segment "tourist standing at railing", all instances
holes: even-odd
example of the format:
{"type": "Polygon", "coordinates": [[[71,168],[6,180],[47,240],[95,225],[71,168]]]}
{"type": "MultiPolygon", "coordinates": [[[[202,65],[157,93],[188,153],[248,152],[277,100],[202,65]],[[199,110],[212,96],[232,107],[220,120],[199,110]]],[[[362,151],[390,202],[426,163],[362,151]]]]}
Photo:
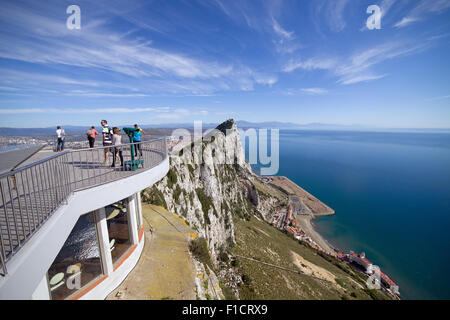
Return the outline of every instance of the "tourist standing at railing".
{"type": "Polygon", "coordinates": [[[112,146],[112,131],[110,127],[108,125],[106,120],[102,120],[101,122],[102,128],[103,146],[109,148],[104,148],[105,159],[104,164],[105,165],[109,164],[108,163],[108,156],[109,152],[113,153],[112,146]]]}
{"type": "Polygon", "coordinates": [[[66,134],[65,133],[64,129],[61,128],[61,126],[57,126],[56,134],[57,136],[57,145],[56,152],[60,152],[64,151],[64,142],[66,134]]]}
{"type": "Polygon", "coordinates": [[[115,167],[115,166],[117,155],[119,156],[121,163],[122,168],[124,164],[123,157],[122,148],[120,145],[122,144],[121,140],[122,136],[121,137],[120,129],[116,127],[113,128],[112,145],[114,146],[113,151],[114,149],[113,156],[113,162],[111,166],[111,167],[115,167]]]}
{"type": "Polygon", "coordinates": [[[134,126],[135,129],[139,129],[134,133],[133,137],[133,141],[138,143],[135,146],[134,150],[135,152],[135,156],[137,156],[137,152],[139,149],[139,151],[141,158],[143,154],[142,153],[141,138],[144,132],[143,131],[141,128],[140,129],[136,123],[134,126]]]}
{"type": "Polygon", "coordinates": [[[93,126],[85,133],[87,134],[87,138],[89,143],[89,147],[92,148],[94,148],[96,134],[97,135],[99,134],[97,130],[96,131],[95,126],[93,126]]]}

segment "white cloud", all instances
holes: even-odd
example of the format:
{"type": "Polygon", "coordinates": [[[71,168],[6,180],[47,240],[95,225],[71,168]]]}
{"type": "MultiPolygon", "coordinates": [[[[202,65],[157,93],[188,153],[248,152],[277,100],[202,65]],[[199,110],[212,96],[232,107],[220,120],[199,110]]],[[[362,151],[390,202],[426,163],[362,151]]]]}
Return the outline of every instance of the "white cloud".
{"type": "Polygon", "coordinates": [[[290,72],[294,71],[298,69],[309,70],[326,70],[334,68],[336,65],[336,60],[331,58],[311,58],[306,60],[290,60],[282,69],[283,72],[290,72]]]}
{"type": "Polygon", "coordinates": [[[21,108],[7,109],[9,108],[0,109],[0,114],[4,115],[19,114],[45,114],[49,113],[54,114],[115,114],[146,113],[150,113],[157,118],[166,119],[176,119],[191,116],[206,116],[211,113],[205,109],[192,108],[192,109],[165,107],[150,107],[120,108],[114,107],[116,108],[69,108],[65,109],[59,108],[21,108]]]}
{"type": "Polygon", "coordinates": [[[395,24],[395,27],[400,28],[407,26],[413,23],[421,20],[432,14],[440,14],[450,8],[450,0],[420,0],[417,4],[410,12],[407,16],[403,17],[400,21],[395,24]]]}
{"type": "Polygon", "coordinates": [[[288,31],[282,28],[277,21],[273,18],[272,21],[272,25],[273,29],[277,35],[281,37],[289,40],[293,38],[294,32],[292,31],[288,31]]]}
{"type": "Polygon", "coordinates": [[[365,50],[354,54],[345,62],[340,64],[333,72],[339,77],[338,83],[345,84],[352,84],[376,80],[386,77],[386,74],[380,75],[374,74],[372,69],[377,65],[389,60],[423,51],[431,44],[425,41],[420,43],[398,42],[388,42],[365,50]]]}
{"type": "Polygon", "coordinates": [[[419,21],[419,19],[418,18],[410,17],[404,17],[401,21],[397,22],[394,26],[398,28],[404,27],[414,22],[419,21]]]}
{"type": "Polygon", "coordinates": [[[337,82],[345,85],[376,80],[383,78],[387,74],[378,75],[372,70],[375,66],[392,59],[420,52],[428,48],[431,44],[433,40],[428,40],[415,43],[404,41],[387,42],[355,53],[347,57],[339,58],[312,58],[305,60],[290,60],[281,70],[285,72],[292,72],[299,69],[307,71],[320,70],[326,70],[338,77],[337,82]]]}
{"type": "MultiPolygon", "coordinates": [[[[393,5],[399,1],[397,0],[383,0],[379,5],[379,6],[381,10],[382,21],[382,25],[385,23],[387,15],[393,5]]],[[[363,31],[367,31],[368,30],[367,28],[366,21],[364,21],[364,23],[361,29],[359,30],[363,31]]]]}
{"type": "Polygon", "coordinates": [[[380,79],[386,76],[386,74],[382,75],[352,75],[346,78],[341,78],[343,79],[338,80],[338,83],[346,85],[354,84],[362,82],[366,82],[380,79]]]}
{"type": "Polygon", "coordinates": [[[427,99],[424,101],[435,101],[449,99],[450,97],[450,95],[446,95],[444,96],[440,96],[427,99]]]}
{"type": "MultiPolygon", "coordinates": [[[[69,31],[61,21],[36,14],[26,7],[19,8],[12,4],[6,4],[0,13],[0,17],[4,26],[3,31],[0,35],[0,42],[9,44],[0,48],[0,58],[13,59],[46,66],[74,67],[89,70],[91,75],[96,74],[107,80],[102,81],[101,86],[113,87],[122,92],[93,92],[84,94],[94,96],[141,96],[147,94],[149,90],[155,92],[157,88],[167,93],[206,94],[224,90],[252,90],[255,84],[269,86],[276,82],[276,78],[272,76],[268,78],[255,77],[252,68],[241,66],[238,62],[229,64],[200,57],[193,57],[189,55],[155,47],[152,41],[132,36],[133,32],[116,32],[105,28],[104,21],[100,19],[83,26],[79,31],[69,31]],[[138,83],[138,92],[127,93],[130,81],[138,83]],[[124,90],[120,90],[119,85],[123,85],[124,90]],[[105,78],[105,72],[110,76],[105,78]]],[[[41,77],[47,83],[70,84],[82,86],[96,86],[95,81],[87,81],[59,76],[41,77]]],[[[26,81],[28,87],[38,88],[43,84],[26,81]]]]}
{"type": "Polygon", "coordinates": [[[306,94],[313,95],[322,95],[328,93],[328,90],[321,88],[302,88],[301,91],[302,92],[306,94]]]}
{"type": "Polygon", "coordinates": [[[321,22],[325,18],[326,23],[327,23],[330,30],[334,32],[339,32],[345,29],[346,23],[344,16],[346,7],[350,0],[335,0],[329,1],[323,0],[321,1],[314,1],[316,13],[316,19],[320,19],[321,22]],[[325,15],[322,17],[317,17],[321,14],[325,15]]]}
{"type": "Polygon", "coordinates": [[[0,114],[37,114],[41,113],[64,114],[80,114],[78,113],[86,114],[113,113],[111,114],[122,113],[126,113],[149,112],[168,112],[163,109],[155,108],[78,108],[74,109],[66,108],[68,109],[54,108],[17,108],[13,109],[0,109],[0,114]]]}

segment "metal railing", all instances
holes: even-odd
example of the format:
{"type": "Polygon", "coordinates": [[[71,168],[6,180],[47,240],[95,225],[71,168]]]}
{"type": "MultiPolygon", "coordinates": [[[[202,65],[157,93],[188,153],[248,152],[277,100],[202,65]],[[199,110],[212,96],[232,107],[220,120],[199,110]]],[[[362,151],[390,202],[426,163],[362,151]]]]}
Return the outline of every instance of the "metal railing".
{"type": "Polygon", "coordinates": [[[73,192],[97,186],[130,176],[152,168],[161,163],[167,156],[166,138],[152,140],[109,147],[100,147],[67,151],[33,163],[4,174],[0,175],[0,267],[2,276],[7,274],[7,263],[12,257],[66,200],[73,192]],[[105,164],[105,153],[109,159],[105,164]],[[123,159],[119,159],[121,152],[123,159]],[[111,166],[114,160],[115,167],[111,166]]]}

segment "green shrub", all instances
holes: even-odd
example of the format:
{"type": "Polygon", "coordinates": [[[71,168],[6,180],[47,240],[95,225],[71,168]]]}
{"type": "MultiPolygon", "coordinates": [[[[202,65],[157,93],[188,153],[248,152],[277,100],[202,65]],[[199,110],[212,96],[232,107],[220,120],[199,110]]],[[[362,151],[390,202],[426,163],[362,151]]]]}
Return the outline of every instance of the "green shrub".
{"type": "Polygon", "coordinates": [[[178,186],[180,185],[176,185],[176,187],[173,194],[175,202],[178,203],[179,203],[179,198],[182,192],[182,189],[178,186]]]}
{"type": "Polygon", "coordinates": [[[383,300],[383,299],[375,289],[371,289],[365,288],[364,291],[374,300],[383,300]]]}
{"type": "Polygon", "coordinates": [[[207,214],[212,206],[213,212],[216,217],[218,216],[218,215],[216,211],[211,198],[205,194],[203,190],[199,188],[197,189],[196,190],[197,196],[202,206],[203,214],[204,212],[205,223],[210,224],[210,222],[209,218],[207,214]]]}
{"type": "Polygon", "coordinates": [[[336,282],[342,287],[345,288],[345,284],[343,280],[338,278],[336,278],[336,282]]]}
{"type": "Polygon", "coordinates": [[[232,289],[227,286],[223,286],[222,288],[222,292],[226,300],[237,300],[237,299],[232,290],[232,289]]]}
{"type": "Polygon", "coordinates": [[[229,258],[227,253],[226,252],[226,251],[222,246],[219,252],[218,257],[219,261],[225,262],[225,263],[229,261],[229,258]]]}
{"type": "Polygon", "coordinates": [[[242,275],[242,280],[244,284],[248,285],[251,284],[252,281],[249,275],[245,274],[242,275]]]}
{"type": "Polygon", "coordinates": [[[177,177],[175,170],[172,168],[170,168],[166,176],[167,176],[167,184],[170,190],[171,188],[172,190],[173,185],[177,183],[178,180],[177,177]]]}
{"type": "Polygon", "coordinates": [[[167,204],[161,191],[154,186],[152,186],[150,191],[149,192],[148,199],[146,200],[150,203],[155,205],[164,207],[167,211],[167,204]]]}
{"type": "Polygon", "coordinates": [[[201,237],[191,241],[189,245],[189,249],[194,257],[196,258],[205,265],[205,269],[207,265],[208,266],[212,269],[213,269],[211,259],[209,253],[208,246],[205,238],[201,237]]]}
{"type": "Polygon", "coordinates": [[[189,171],[192,176],[194,176],[194,170],[195,170],[193,166],[191,164],[187,164],[188,168],[189,171]]]}

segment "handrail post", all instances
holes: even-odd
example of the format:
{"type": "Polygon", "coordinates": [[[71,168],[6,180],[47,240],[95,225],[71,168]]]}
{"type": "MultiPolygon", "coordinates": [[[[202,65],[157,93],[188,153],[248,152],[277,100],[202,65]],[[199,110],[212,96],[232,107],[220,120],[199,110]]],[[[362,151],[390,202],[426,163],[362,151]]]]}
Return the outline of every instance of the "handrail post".
{"type": "Polygon", "coordinates": [[[0,261],[3,273],[3,276],[6,276],[7,274],[7,269],[5,261],[6,260],[4,247],[3,236],[1,230],[1,225],[0,227],[0,243],[1,247],[0,256],[0,261]]]}

